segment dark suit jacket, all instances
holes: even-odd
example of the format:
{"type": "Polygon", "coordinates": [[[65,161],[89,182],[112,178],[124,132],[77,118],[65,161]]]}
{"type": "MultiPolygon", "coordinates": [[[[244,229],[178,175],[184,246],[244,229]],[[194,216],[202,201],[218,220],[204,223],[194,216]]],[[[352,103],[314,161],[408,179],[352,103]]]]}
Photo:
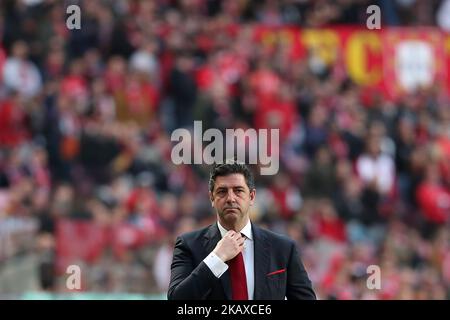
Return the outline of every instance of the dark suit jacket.
{"type": "MultiPolygon", "coordinates": [[[[315,299],[316,297],[306,271],[300,258],[295,243],[288,238],[263,229],[252,224],[254,247],[254,300],[274,300],[293,299],[315,299]]],[[[221,237],[217,222],[203,229],[185,234],[177,238],[175,246],[171,268],[171,276],[168,294],[168,300],[192,300],[196,299],[219,300],[231,300],[231,289],[230,278],[228,270],[218,279],[203,261],[206,256],[210,254],[221,237]]]]}

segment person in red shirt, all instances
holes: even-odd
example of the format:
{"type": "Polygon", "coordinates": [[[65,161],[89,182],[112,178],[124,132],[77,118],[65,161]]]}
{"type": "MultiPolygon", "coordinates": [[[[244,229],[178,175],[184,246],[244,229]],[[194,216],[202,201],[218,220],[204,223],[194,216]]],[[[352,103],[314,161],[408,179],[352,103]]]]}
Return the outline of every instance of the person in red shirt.
{"type": "Polygon", "coordinates": [[[19,97],[18,93],[13,93],[9,99],[0,100],[0,146],[6,146],[13,147],[18,145],[25,140],[28,135],[28,131],[26,125],[26,115],[23,110],[19,103],[19,97]]]}
{"type": "Polygon", "coordinates": [[[419,186],[416,192],[416,198],[419,206],[426,220],[429,222],[437,224],[444,224],[449,220],[450,214],[450,192],[441,183],[436,165],[431,164],[426,168],[425,179],[419,186]]]}
{"type": "Polygon", "coordinates": [[[323,200],[320,207],[320,216],[318,220],[318,232],[320,237],[326,238],[332,240],[336,242],[345,243],[347,239],[346,236],[346,231],[344,222],[340,219],[332,204],[328,200],[323,200]]]}
{"type": "Polygon", "coordinates": [[[280,90],[276,97],[273,98],[269,97],[264,98],[260,97],[258,110],[255,114],[255,128],[268,129],[276,128],[280,130],[280,140],[283,141],[287,140],[299,118],[296,109],[293,97],[292,89],[285,83],[281,85],[280,90]]]}

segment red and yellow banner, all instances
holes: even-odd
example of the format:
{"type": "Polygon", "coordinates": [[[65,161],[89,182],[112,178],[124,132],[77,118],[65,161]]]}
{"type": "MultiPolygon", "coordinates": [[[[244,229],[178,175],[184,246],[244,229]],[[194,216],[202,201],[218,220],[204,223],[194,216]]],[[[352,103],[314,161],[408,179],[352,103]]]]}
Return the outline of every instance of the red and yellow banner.
{"type": "Polygon", "coordinates": [[[273,28],[258,26],[254,30],[255,40],[261,43],[264,49],[269,50],[281,45],[288,48],[290,58],[294,60],[307,58],[311,54],[317,55],[326,64],[341,64],[351,79],[356,83],[364,87],[375,89],[383,93],[391,99],[420,87],[424,88],[443,86],[450,93],[450,81],[448,76],[450,69],[450,36],[436,28],[387,28],[380,30],[371,30],[355,27],[347,27],[316,29],[302,29],[289,27],[273,28]]]}

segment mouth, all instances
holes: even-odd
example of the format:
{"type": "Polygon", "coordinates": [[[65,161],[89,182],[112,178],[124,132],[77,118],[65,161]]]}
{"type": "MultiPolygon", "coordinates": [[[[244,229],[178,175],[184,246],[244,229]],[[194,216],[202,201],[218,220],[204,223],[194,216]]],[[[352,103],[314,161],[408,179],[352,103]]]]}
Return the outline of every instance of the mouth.
{"type": "Polygon", "coordinates": [[[226,208],[225,207],[224,212],[237,212],[238,210],[238,208],[226,208]]]}

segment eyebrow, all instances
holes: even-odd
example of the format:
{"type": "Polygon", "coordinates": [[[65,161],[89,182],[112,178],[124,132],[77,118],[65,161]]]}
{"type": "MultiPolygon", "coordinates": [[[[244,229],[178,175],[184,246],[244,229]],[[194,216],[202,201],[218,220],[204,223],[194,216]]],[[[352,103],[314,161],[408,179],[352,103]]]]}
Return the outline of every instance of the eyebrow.
{"type": "Polygon", "coordinates": [[[245,187],[243,186],[221,186],[217,187],[216,191],[220,190],[233,189],[245,189],[245,187]]]}

